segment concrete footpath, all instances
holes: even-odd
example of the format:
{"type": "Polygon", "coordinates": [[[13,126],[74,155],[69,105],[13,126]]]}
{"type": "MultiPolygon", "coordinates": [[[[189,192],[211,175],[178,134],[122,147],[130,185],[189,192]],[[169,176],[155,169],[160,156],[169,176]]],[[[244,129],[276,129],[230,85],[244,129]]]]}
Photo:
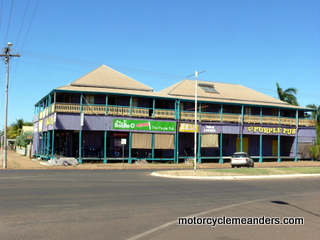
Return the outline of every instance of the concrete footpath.
{"type": "MultiPolygon", "coordinates": [[[[106,164],[100,163],[89,163],[81,164],[73,166],[52,166],[42,165],[38,159],[29,159],[29,157],[23,156],[11,150],[7,150],[7,169],[66,169],[64,170],[79,169],[77,170],[86,169],[90,170],[97,169],[103,169],[107,170],[116,169],[193,169],[193,165],[184,163],[174,164],[150,163],[146,164],[110,163],[106,164]]],[[[320,161],[300,161],[296,162],[290,161],[286,161],[282,162],[267,162],[261,163],[255,162],[255,167],[287,167],[316,166],[320,167],[320,161]]],[[[203,163],[201,164],[197,163],[197,169],[224,168],[230,168],[230,163],[218,164],[220,163],[203,163]]],[[[6,170],[3,167],[3,151],[1,148],[0,153],[0,170],[6,170]]]]}

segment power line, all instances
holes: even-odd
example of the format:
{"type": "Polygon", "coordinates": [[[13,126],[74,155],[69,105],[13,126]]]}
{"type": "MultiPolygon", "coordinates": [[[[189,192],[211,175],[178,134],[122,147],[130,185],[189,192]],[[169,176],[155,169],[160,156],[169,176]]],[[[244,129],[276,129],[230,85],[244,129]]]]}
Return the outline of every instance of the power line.
{"type": "Polygon", "coordinates": [[[11,17],[12,17],[12,13],[14,2],[14,0],[12,0],[11,5],[11,7],[9,17],[7,29],[4,41],[7,42],[8,35],[10,27],[11,17]]]}
{"type": "Polygon", "coordinates": [[[21,49],[22,51],[25,43],[30,30],[34,17],[38,6],[39,0],[38,0],[34,9],[29,25],[24,39],[22,45],[21,49]]]}
{"type": "Polygon", "coordinates": [[[24,13],[20,27],[17,39],[15,43],[17,46],[20,38],[20,37],[23,25],[24,25],[24,23],[27,11],[29,4],[29,0],[28,0],[27,5],[26,5],[24,13]]]}
{"type": "Polygon", "coordinates": [[[3,16],[2,12],[3,4],[3,0],[1,0],[0,11],[0,29],[2,24],[2,20],[1,16],[3,16]]]}

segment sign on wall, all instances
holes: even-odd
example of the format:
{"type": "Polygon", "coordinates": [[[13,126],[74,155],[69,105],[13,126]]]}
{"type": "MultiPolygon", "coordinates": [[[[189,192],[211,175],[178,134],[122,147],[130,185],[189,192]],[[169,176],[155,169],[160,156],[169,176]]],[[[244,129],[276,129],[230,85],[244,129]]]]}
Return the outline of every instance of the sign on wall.
{"type": "Polygon", "coordinates": [[[114,119],[113,122],[113,129],[129,130],[158,131],[171,132],[176,130],[176,126],[175,122],[154,121],[139,120],[123,119],[114,119]]]}
{"type": "Polygon", "coordinates": [[[222,132],[222,128],[221,126],[213,125],[202,125],[201,128],[201,133],[220,133],[222,132]]]}
{"type": "Polygon", "coordinates": [[[270,134],[287,135],[295,135],[297,132],[296,128],[292,128],[274,127],[265,127],[253,126],[249,126],[248,125],[247,130],[249,133],[266,134],[270,134]]]}
{"type": "MultiPolygon", "coordinates": [[[[195,124],[185,123],[180,123],[179,128],[179,132],[195,132],[195,124]]],[[[196,131],[197,133],[198,131],[198,127],[199,127],[197,124],[196,131]]]]}

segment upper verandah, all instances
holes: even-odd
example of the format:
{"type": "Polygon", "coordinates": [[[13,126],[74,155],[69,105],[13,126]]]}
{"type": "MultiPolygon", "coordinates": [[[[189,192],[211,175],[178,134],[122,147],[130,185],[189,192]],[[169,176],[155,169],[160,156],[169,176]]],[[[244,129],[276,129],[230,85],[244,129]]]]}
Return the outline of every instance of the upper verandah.
{"type": "MultiPolygon", "coordinates": [[[[154,92],[152,88],[111,68],[104,65],[102,65],[74,81],[64,86],[56,88],[51,92],[71,92],[94,93],[108,93],[116,95],[122,95],[164,98],[173,100],[176,99],[190,101],[194,100],[195,86],[195,80],[183,80],[158,92],[154,92]]],[[[198,101],[217,103],[220,103],[253,106],[264,106],[314,111],[305,107],[294,106],[275,98],[238,84],[220,83],[216,82],[198,81],[198,101]]]]}

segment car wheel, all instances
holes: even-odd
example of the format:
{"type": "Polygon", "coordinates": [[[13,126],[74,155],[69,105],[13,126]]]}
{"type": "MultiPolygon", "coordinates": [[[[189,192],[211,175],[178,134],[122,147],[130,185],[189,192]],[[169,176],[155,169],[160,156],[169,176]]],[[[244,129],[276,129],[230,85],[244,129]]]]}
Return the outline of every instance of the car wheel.
{"type": "Polygon", "coordinates": [[[230,166],[233,168],[236,166],[232,165],[230,166]]]}
{"type": "Polygon", "coordinates": [[[254,164],[252,164],[252,168],[254,168],[254,164]]]}

